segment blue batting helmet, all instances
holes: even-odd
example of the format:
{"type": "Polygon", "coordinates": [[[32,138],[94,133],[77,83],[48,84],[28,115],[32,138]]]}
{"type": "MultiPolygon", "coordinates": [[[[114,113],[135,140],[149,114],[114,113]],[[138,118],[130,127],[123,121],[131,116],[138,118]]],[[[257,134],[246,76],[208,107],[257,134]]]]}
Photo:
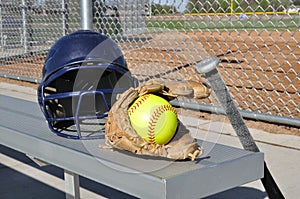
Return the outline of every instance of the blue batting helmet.
{"type": "Polygon", "coordinates": [[[42,81],[38,89],[38,101],[51,130],[58,135],[75,139],[85,139],[99,137],[89,134],[93,134],[90,132],[83,136],[83,130],[80,125],[90,120],[98,120],[106,117],[108,112],[120,93],[122,93],[130,87],[136,87],[136,82],[130,73],[123,55],[117,44],[110,38],[102,34],[87,30],[81,30],[62,37],[53,45],[49,51],[44,64],[42,81]]]}

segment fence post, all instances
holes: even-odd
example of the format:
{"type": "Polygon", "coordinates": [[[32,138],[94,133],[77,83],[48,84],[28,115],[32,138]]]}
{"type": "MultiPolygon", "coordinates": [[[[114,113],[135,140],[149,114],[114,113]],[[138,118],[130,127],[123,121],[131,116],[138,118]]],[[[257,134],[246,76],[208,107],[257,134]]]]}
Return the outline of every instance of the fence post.
{"type": "Polygon", "coordinates": [[[26,0],[22,0],[22,17],[23,25],[22,23],[23,33],[23,41],[24,53],[27,53],[28,49],[27,42],[27,18],[26,14],[27,14],[26,0]]]}
{"type": "Polygon", "coordinates": [[[91,30],[93,25],[93,21],[92,6],[92,1],[88,0],[82,0],[80,1],[80,5],[81,11],[80,9],[81,23],[81,28],[84,30],[91,30]]]}
{"type": "Polygon", "coordinates": [[[66,0],[62,0],[61,2],[62,6],[61,5],[62,13],[62,34],[63,36],[67,34],[68,30],[68,6],[66,0]]]}
{"type": "MultiPolygon", "coordinates": [[[[0,33],[1,41],[0,45],[1,49],[1,53],[2,52],[4,41],[3,35],[4,37],[3,33],[3,29],[2,16],[2,6],[0,6],[0,33]]],[[[0,5],[1,5],[2,1],[1,3],[1,0],[0,1],[0,5]]]]}

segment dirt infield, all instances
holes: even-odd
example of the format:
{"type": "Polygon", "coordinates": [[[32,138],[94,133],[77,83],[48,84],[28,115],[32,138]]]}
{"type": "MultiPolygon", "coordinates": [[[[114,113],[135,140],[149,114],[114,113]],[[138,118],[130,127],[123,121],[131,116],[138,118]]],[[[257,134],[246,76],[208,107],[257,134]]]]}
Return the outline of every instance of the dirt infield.
{"type": "Polygon", "coordinates": [[[10,75],[26,77],[33,78],[41,79],[42,77],[42,69],[46,56],[45,52],[44,54],[34,55],[36,56],[28,55],[24,56],[22,55],[10,57],[0,60],[0,73],[5,74],[10,74],[10,75]]]}
{"type": "Polygon", "coordinates": [[[213,56],[217,55],[221,60],[219,71],[241,109],[298,118],[300,117],[300,109],[299,105],[300,99],[299,91],[300,85],[300,64],[299,60],[300,54],[300,32],[258,31],[233,31],[231,32],[196,32],[184,34],[185,33],[163,33],[155,35],[149,42],[139,45],[143,46],[136,49],[129,49],[125,54],[130,67],[141,78],[148,76],[168,76],[170,78],[171,74],[165,74],[169,71],[178,71],[187,78],[191,77],[201,79],[201,77],[194,72],[195,63],[208,56],[213,56]],[[145,68],[140,69],[141,65],[145,68]]]}
{"type": "MultiPolygon", "coordinates": [[[[299,92],[300,84],[300,47],[299,43],[300,39],[300,32],[280,31],[262,31],[248,30],[246,31],[231,31],[191,32],[187,33],[173,32],[156,33],[149,35],[142,35],[147,39],[139,39],[132,41],[123,40],[119,43],[127,61],[130,69],[141,81],[151,78],[158,77],[169,78],[182,80],[191,78],[206,81],[201,75],[195,73],[195,64],[207,56],[213,56],[217,55],[220,59],[221,63],[218,69],[239,107],[244,110],[264,113],[268,113],[281,116],[300,118],[300,96],[299,92]]],[[[0,73],[7,73],[19,76],[24,76],[34,78],[41,78],[41,73],[44,60],[46,55],[42,55],[5,59],[0,60],[0,73]]],[[[294,134],[300,134],[297,128],[294,134]]],[[[203,101],[206,103],[212,103],[209,101],[203,101]]],[[[0,80],[4,81],[3,77],[0,80]]]]}

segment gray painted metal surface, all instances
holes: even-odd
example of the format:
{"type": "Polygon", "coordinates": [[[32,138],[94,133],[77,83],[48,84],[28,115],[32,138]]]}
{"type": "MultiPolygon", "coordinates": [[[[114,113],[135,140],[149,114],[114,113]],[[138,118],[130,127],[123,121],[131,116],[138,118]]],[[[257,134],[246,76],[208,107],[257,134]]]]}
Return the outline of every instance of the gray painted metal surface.
{"type": "MultiPolygon", "coordinates": [[[[263,176],[263,153],[255,153],[219,144],[205,142],[206,146],[210,144],[214,147],[202,157],[193,162],[189,161],[172,161],[165,159],[144,157],[142,156],[137,157],[130,154],[118,151],[112,151],[108,149],[100,149],[99,144],[104,146],[104,139],[80,141],[78,140],[71,140],[59,137],[50,132],[37,104],[35,103],[0,95],[0,144],[7,146],[45,161],[69,171],[83,176],[141,198],[200,198],[244,184],[262,178],[263,176]]],[[[201,145],[202,141],[198,140],[201,145]]]]}

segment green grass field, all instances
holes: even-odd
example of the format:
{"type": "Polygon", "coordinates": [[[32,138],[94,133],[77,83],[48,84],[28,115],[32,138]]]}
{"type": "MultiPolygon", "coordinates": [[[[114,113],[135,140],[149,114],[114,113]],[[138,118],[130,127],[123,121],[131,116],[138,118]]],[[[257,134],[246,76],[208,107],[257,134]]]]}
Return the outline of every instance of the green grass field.
{"type": "Polygon", "coordinates": [[[214,20],[206,21],[198,19],[196,20],[150,20],[146,21],[147,27],[150,28],[162,28],[182,30],[211,29],[277,29],[281,29],[285,30],[288,29],[292,30],[299,29],[300,25],[300,16],[296,15],[291,18],[285,18],[263,19],[258,19],[252,20],[254,19],[248,20],[249,19],[239,20],[226,21],[214,20]]]}

